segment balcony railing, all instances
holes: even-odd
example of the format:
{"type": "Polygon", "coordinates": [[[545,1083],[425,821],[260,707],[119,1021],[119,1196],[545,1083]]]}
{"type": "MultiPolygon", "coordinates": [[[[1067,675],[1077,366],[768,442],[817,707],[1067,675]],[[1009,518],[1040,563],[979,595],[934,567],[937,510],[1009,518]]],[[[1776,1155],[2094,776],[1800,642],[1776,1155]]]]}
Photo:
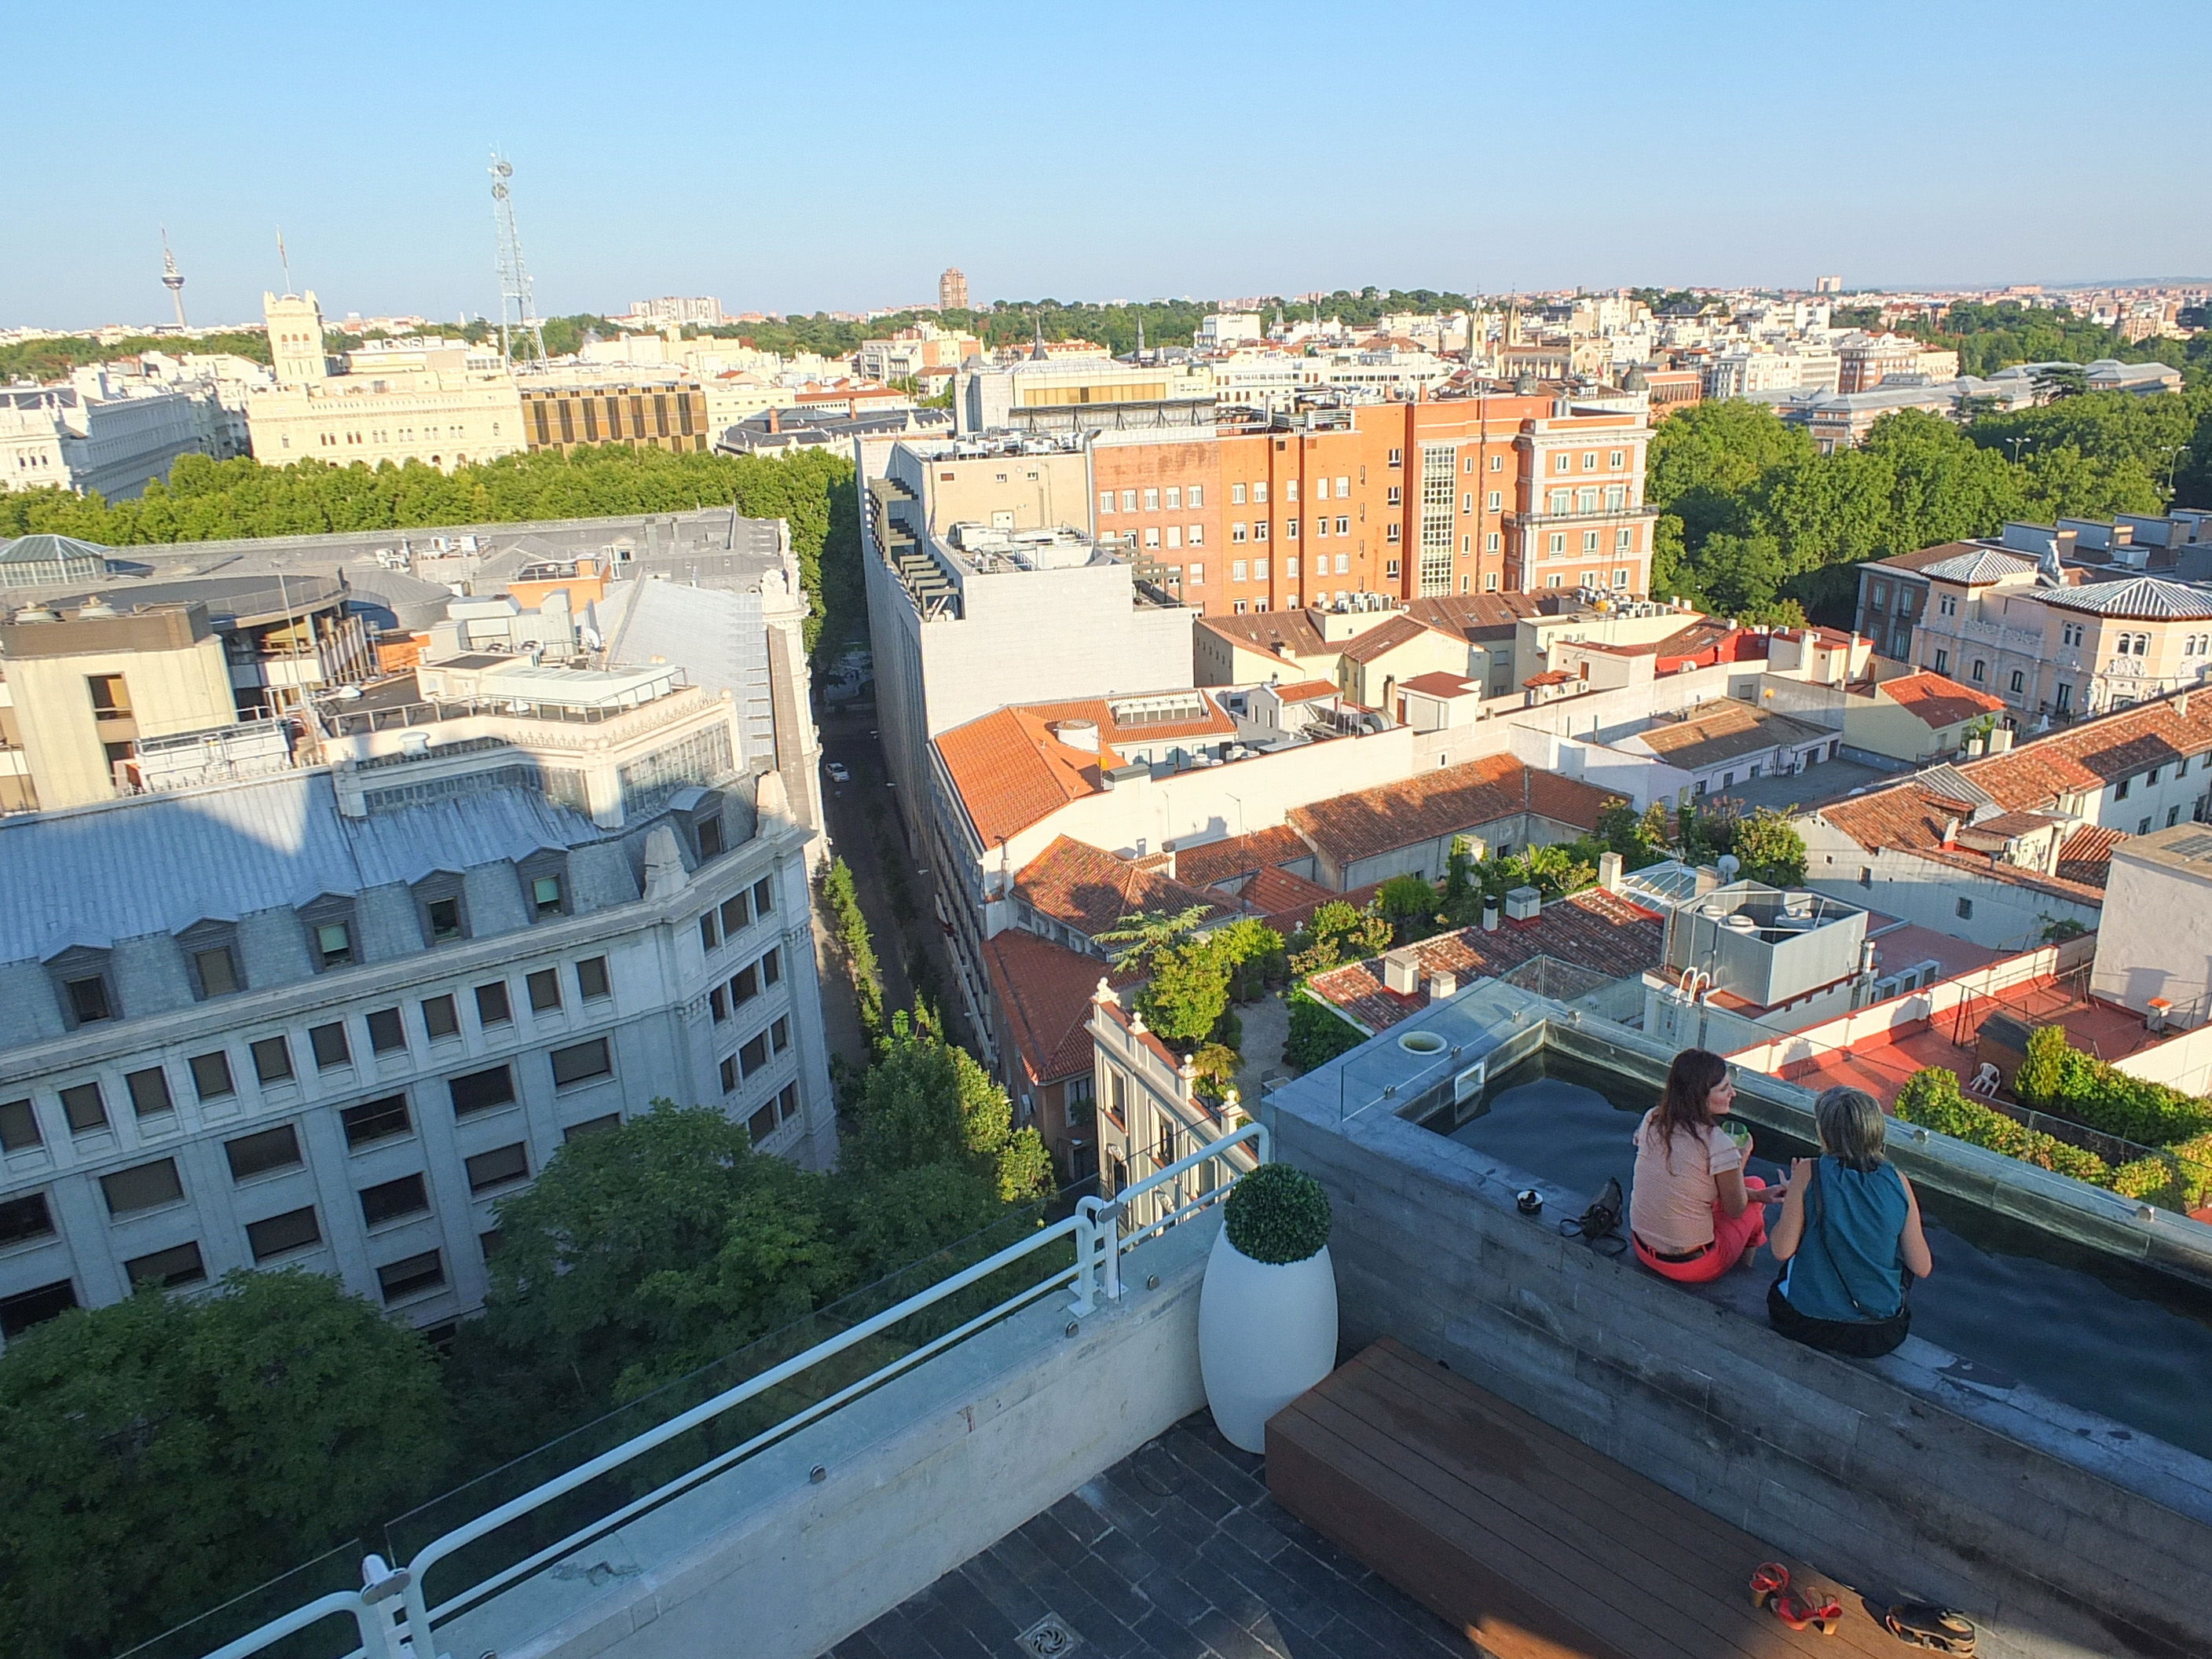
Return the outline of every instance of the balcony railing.
{"type": "Polygon", "coordinates": [[[1272,1141],[1266,1126],[1251,1122],[1125,1189],[1112,1200],[1087,1195],[1074,1212],[641,1434],[438,1535],[396,1569],[375,1554],[362,1561],[364,1589],[326,1595],[210,1652],[206,1659],[248,1659],[327,1617],[352,1617],[361,1638],[356,1659],[436,1655],[439,1626],[787,1436],[1058,1290],[1070,1291],[1066,1311],[1077,1321],[1123,1297],[1121,1257],[1127,1250],[1220,1201],[1243,1171],[1230,1154],[1249,1146],[1249,1158],[1267,1162],[1272,1141]],[[1012,1295],[768,1427],[447,1597],[433,1607],[424,1582],[429,1569],[501,1528],[534,1514],[708,1423],[888,1332],[902,1322],[1000,1273],[1059,1249],[1063,1240],[1073,1241],[1073,1265],[1049,1268],[1012,1295]],[[1164,1212],[1125,1232],[1121,1223],[1132,1202],[1218,1160],[1217,1178],[1207,1190],[1164,1212]]]}
{"type": "Polygon", "coordinates": [[[1656,517],[1656,509],[1644,505],[1584,510],[1577,509],[1564,513],[1508,511],[1503,515],[1508,523],[1525,526],[1563,525],[1577,522],[1632,521],[1656,517]]]}

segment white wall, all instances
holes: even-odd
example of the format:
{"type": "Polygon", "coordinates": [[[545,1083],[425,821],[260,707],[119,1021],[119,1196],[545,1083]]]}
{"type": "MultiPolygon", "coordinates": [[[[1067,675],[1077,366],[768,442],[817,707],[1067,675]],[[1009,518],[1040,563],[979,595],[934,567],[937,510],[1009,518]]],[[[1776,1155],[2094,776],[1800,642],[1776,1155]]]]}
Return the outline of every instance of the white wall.
{"type": "Polygon", "coordinates": [[[2093,930],[2100,926],[2100,906],[2094,901],[2070,898],[1893,849],[1867,849],[1809,812],[1791,817],[1808,847],[1808,886],[1824,894],[1992,949],[2019,951],[2041,943],[2045,928],[2052,921],[2070,920],[2093,930]],[[1961,897],[1972,903],[1972,915],[1960,918],[1956,910],[1961,897]],[[1862,868],[1871,872],[1867,885],[1857,879],[1862,868]]]}
{"type": "Polygon", "coordinates": [[[2124,842],[2112,858],[2092,983],[2093,994],[2142,1013],[2151,998],[2162,996],[2172,1005],[2172,1018],[2182,1026],[2202,1025],[2212,1016],[2212,879],[2131,856],[2124,842]]]}

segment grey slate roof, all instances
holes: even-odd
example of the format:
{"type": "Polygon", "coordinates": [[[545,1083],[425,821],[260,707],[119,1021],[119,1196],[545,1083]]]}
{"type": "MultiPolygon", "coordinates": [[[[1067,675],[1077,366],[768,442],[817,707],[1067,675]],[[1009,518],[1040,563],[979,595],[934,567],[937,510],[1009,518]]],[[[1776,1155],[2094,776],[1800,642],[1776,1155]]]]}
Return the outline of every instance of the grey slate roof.
{"type": "Polygon", "coordinates": [[[354,820],[339,814],[330,774],[314,770],[79,811],[0,820],[0,962],[45,959],[75,945],[105,949],[119,939],[182,931],[202,919],[234,920],[254,911],[307,904],[323,894],[345,894],[601,840],[606,836],[586,817],[523,788],[491,789],[354,820]]]}
{"type": "Polygon", "coordinates": [[[72,558],[105,562],[112,550],[106,547],[68,536],[40,532],[9,541],[0,541],[0,562],[17,563],[58,562],[72,558]]]}
{"type": "Polygon", "coordinates": [[[1922,568],[1922,574],[1928,577],[1972,585],[1992,583],[2004,578],[2036,571],[2039,562],[2032,557],[1984,549],[1956,555],[1922,568]]]}
{"type": "MultiPolygon", "coordinates": [[[[742,716],[745,760],[775,760],[775,748],[769,660],[761,593],[672,580],[640,580],[613,583],[592,605],[594,621],[606,643],[608,665],[643,666],[657,659],[684,665],[690,681],[712,692],[733,691],[742,716]]],[[[740,560],[746,556],[715,554],[716,562],[740,560]]]]}
{"type": "Polygon", "coordinates": [[[2164,620],[2212,618],[2212,590],[2190,584],[2145,575],[2124,580],[2050,590],[2039,594],[2045,603],[2063,608],[2125,619],[2164,620]]]}

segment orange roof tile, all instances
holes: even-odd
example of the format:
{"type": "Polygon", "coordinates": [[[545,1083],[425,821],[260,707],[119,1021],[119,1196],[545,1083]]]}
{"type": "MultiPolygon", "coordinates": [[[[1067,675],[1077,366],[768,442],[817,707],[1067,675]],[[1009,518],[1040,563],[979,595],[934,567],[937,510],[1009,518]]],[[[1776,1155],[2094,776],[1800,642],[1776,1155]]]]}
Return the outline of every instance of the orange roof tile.
{"type": "Polygon", "coordinates": [[[1529,811],[1582,830],[1594,829],[1599,814],[1618,795],[1577,781],[1535,771],[1510,756],[1497,756],[1297,807],[1288,814],[1289,823],[1307,841],[1341,865],[1529,811]]]}
{"type": "Polygon", "coordinates": [[[1371,662],[1396,648],[1431,633],[1444,634],[1444,629],[1436,629],[1403,612],[1342,643],[1340,654],[1346,660],[1363,664],[1371,662]]]}
{"type": "Polygon", "coordinates": [[[1269,868],[1258,872],[1245,886],[1238,896],[1249,909],[1269,919],[1296,912],[1302,919],[1321,904],[1342,896],[1320,884],[1279,868],[1269,868]]]}
{"type": "Polygon", "coordinates": [[[984,944],[984,953],[998,1001],[1028,1074],[1034,1084],[1046,1084],[1091,1071],[1093,1046],[1086,1029],[1093,994],[1099,979],[1108,974],[1107,963],[1017,928],[1000,933],[984,944]]]}
{"type": "Polygon", "coordinates": [[[1176,878],[1200,886],[1208,886],[1265,868],[1310,860],[1314,851],[1292,830],[1284,824],[1243,836],[1233,836],[1178,848],[1176,854],[1176,878]]]}
{"type": "Polygon", "coordinates": [[[1094,939],[1139,912],[1176,914],[1195,906],[1204,908],[1209,920],[1226,918],[1236,913],[1215,894],[1139,866],[1131,860],[1063,836],[1058,837],[1015,877],[1014,896],[1033,909],[1094,939]]]}
{"type": "Polygon", "coordinates": [[[1314,679],[1287,685],[1276,684],[1272,688],[1275,695],[1285,702],[1297,702],[1314,700],[1339,695],[1340,689],[1334,683],[1326,680],[1314,679]]]}
{"type": "Polygon", "coordinates": [[[2212,751],[2212,696],[2184,693],[2094,719],[2022,744],[2007,752],[1965,763],[1960,771],[2008,809],[2036,808],[2051,804],[2060,793],[2100,788],[2154,767],[2212,751]]]}
{"type": "Polygon", "coordinates": [[[1401,691],[1413,691],[1437,697],[1454,697],[1480,691],[1480,687],[1462,677],[1439,671],[1414,677],[1401,682],[1397,689],[1401,691]]]}
{"type": "Polygon", "coordinates": [[[1876,696],[1887,696],[1932,729],[1941,729],[1981,715],[2002,713],[2006,707],[2002,701],[1935,672],[1923,671],[1879,684],[1876,696]]]}

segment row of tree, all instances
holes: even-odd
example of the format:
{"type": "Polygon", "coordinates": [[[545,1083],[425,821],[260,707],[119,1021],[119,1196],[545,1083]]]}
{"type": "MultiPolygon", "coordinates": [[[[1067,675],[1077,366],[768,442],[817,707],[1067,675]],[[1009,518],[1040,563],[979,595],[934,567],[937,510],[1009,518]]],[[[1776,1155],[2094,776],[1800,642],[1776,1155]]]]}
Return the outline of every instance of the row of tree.
{"type": "MultiPolygon", "coordinates": [[[[838,1170],[816,1172],[753,1150],[745,1126],[715,1110],[661,1103],[617,1129],[565,1143],[528,1189],[499,1205],[488,1305],[439,1357],[424,1340],[320,1273],[240,1272],[210,1294],[175,1297],[149,1287],[124,1304],[70,1312],[13,1340],[0,1358],[0,1652],[101,1659],[349,1539],[369,1537],[392,1514],[629,1404],[624,1436],[691,1402],[686,1376],[763,1340],[794,1352],[826,1332],[800,1321],[981,1230],[1022,1223],[1050,1186],[1046,1152],[1034,1129],[1015,1129],[1009,1098],[967,1053],[903,1013],[894,1018],[853,1098],[838,1170]]],[[[527,1476],[534,1480],[582,1457],[555,1451],[527,1476]]],[[[715,1387],[748,1373],[744,1360],[728,1360],[715,1387]]]]}
{"type": "Polygon", "coordinates": [[[788,520],[803,583],[813,600],[807,643],[836,646],[866,635],[858,515],[851,459],[823,449],[776,458],[684,453],[611,444],[514,454],[444,472],[423,464],[337,466],[313,460],[273,467],[244,458],[220,461],[196,454],[179,457],[166,483],[151,483],[141,499],[114,503],[55,489],[0,494],[0,538],[49,531],[112,546],[675,512],[731,505],[747,516],[788,520]]]}
{"type": "Polygon", "coordinates": [[[1900,410],[1877,420],[1863,445],[1822,456],[1802,428],[1785,424],[1766,406],[1732,399],[1695,406],[1668,418],[1653,434],[1646,496],[1661,514],[1656,532],[1653,589],[1749,622],[1851,621],[1856,562],[1993,532],[2008,519],[2050,523],[2059,516],[2161,512],[2171,499],[2212,503],[2212,386],[2175,396],[2100,393],[2063,398],[2042,407],[1979,416],[1963,428],[1923,411],[1900,410]]]}

